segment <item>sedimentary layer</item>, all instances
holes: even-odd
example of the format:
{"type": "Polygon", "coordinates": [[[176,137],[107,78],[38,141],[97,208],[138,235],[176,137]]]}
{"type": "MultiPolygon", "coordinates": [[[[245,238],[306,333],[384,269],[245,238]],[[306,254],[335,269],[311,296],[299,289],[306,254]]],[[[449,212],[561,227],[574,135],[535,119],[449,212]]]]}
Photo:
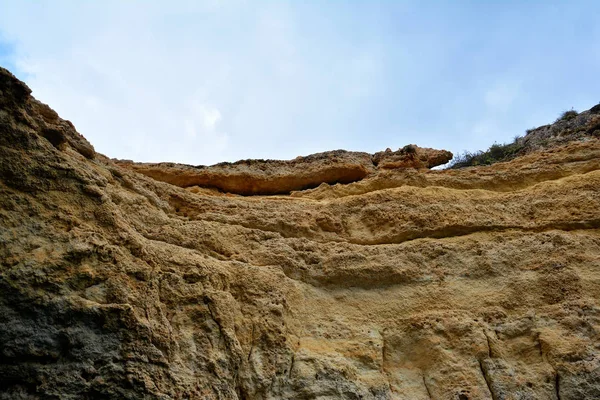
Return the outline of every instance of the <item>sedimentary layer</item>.
{"type": "Polygon", "coordinates": [[[138,164],[122,165],[96,152],[71,124],[31,97],[29,89],[4,69],[0,74],[0,398],[234,399],[600,399],[600,142],[593,134],[537,150],[507,163],[455,170],[428,170],[424,164],[403,164],[412,150],[399,151],[386,169],[377,157],[359,153],[334,153],[341,165],[363,166],[367,171],[360,179],[304,182],[332,163],[329,155],[284,162],[245,162],[217,167],[214,180],[230,186],[203,185],[247,196],[227,196],[211,190],[195,189],[199,168],[168,165],[166,176],[196,176],[189,182],[162,182],[138,164]],[[304,168],[311,171],[280,192],[272,188],[304,168]],[[259,164],[270,168],[269,179],[254,171],[259,164]],[[249,190],[238,173],[256,177],[249,190]]]}
{"type": "Polygon", "coordinates": [[[228,193],[244,195],[257,195],[288,194],[295,191],[318,187],[322,184],[350,183],[359,181],[381,170],[416,168],[430,168],[447,163],[452,159],[452,152],[409,145],[396,151],[387,150],[373,154],[340,150],[320,153],[287,161],[279,160],[244,160],[233,163],[222,163],[211,166],[194,166],[170,163],[136,163],[124,160],[112,160],[119,166],[130,169],[160,181],[166,182],[183,188],[196,187],[215,189],[228,193]]]}

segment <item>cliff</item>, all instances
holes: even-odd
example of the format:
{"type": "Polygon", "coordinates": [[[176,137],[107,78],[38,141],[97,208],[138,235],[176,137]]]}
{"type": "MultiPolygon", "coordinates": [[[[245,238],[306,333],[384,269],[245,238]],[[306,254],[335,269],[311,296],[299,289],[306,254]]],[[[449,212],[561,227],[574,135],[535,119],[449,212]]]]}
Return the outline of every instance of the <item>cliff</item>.
{"type": "MultiPolygon", "coordinates": [[[[410,146],[373,155],[338,151],[286,161],[249,161],[205,167],[114,161],[96,152],[71,124],[30,96],[30,90],[7,71],[0,68],[0,398],[5,399],[487,399],[600,399],[600,140],[592,132],[537,147],[511,161],[488,166],[449,170],[427,169],[449,159],[449,153],[410,146]]],[[[590,109],[586,124],[598,124],[600,115],[590,109]]]]}

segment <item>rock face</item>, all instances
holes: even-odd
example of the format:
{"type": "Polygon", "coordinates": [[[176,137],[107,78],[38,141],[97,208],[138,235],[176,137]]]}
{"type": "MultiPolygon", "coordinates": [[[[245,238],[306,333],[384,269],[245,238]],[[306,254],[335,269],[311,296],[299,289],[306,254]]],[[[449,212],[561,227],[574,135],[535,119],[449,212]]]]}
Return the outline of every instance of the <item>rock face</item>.
{"type": "Polygon", "coordinates": [[[415,168],[432,165],[415,147],[377,155],[337,152],[285,162],[244,162],[205,168],[117,163],[97,153],[69,123],[29,96],[29,89],[5,70],[0,70],[0,399],[489,399],[600,399],[600,139],[586,136],[494,166],[438,171],[415,168]],[[274,193],[290,179],[281,196],[226,196],[207,189],[188,190],[178,186],[201,185],[241,194],[274,193]]]}
{"type": "Polygon", "coordinates": [[[232,163],[223,163],[208,167],[168,163],[136,163],[120,160],[113,160],[119,166],[128,168],[157,180],[185,188],[197,186],[207,188],[211,188],[230,193],[244,195],[257,195],[288,194],[293,191],[317,187],[322,184],[351,183],[361,180],[381,169],[412,168],[429,168],[447,163],[452,157],[452,153],[444,150],[437,150],[410,145],[393,152],[389,149],[372,155],[365,153],[340,150],[315,154],[288,161],[270,160],[245,160],[232,163]]]}

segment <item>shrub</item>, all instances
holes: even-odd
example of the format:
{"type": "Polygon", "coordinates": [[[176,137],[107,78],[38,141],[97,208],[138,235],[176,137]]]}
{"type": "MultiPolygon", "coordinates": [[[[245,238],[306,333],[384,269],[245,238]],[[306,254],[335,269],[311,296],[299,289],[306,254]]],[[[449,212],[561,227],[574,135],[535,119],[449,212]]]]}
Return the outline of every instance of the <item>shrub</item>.
{"type": "Polygon", "coordinates": [[[573,119],[578,116],[578,112],[572,109],[571,110],[565,111],[557,118],[556,122],[563,121],[568,121],[573,119]]]}
{"type": "Polygon", "coordinates": [[[455,169],[469,166],[488,165],[501,161],[505,161],[514,158],[524,146],[518,142],[519,137],[515,137],[515,141],[508,144],[501,144],[495,143],[486,151],[470,152],[466,151],[454,157],[450,164],[449,168],[455,169]]]}
{"type": "Polygon", "coordinates": [[[537,129],[537,127],[533,127],[533,128],[528,129],[525,131],[527,136],[528,133],[529,134],[537,129]]]}
{"type": "Polygon", "coordinates": [[[480,151],[472,153],[467,151],[463,151],[465,152],[455,155],[453,159],[452,159],[448,168],[456,169],[465,167],[470,166],[477,165],[474,160],[484,152],[480,151]]]}
{"type": "MultiPolygon", "coordinates": [[[[529,138],[524,139],[522,136],[518,135],[513,138],[513,143],[501,144],[495,143],[489,147],[486,151],[479,151],[473,152],[465,151],[455,156],[450,162],[447,168],[456,169],[470,166],[487,165],[502,161],[507,161],[516,157],[523,152],[526,147],[529,138]]],[[[579,114],[576,110],[573,109],[562,112],[555,122],[568,121],[575,119],[579,114]]],[[[570,124],[566,129],[562,128],[562,134],[573,132],[574,129],[573,125],[577,128],[577,125],[585,125],[585,119],[581,119],[577,124],[570,124]]],[[[549,127],[552,125],[545,125],[525,130],[527,135],[537,130],[549,127]]],[[[548,145],[547,139],[534,138],[536,142],[544,148],[548,145]]],[[[600,125],[599,128],[588,129],[588,134],[595,135],[600,134],[600,125]]],[[[590,109],[590,113],[600,113],[600,103],[590,109]]],[[[575,133],[582,131],[579,128],[575,133]]]]}

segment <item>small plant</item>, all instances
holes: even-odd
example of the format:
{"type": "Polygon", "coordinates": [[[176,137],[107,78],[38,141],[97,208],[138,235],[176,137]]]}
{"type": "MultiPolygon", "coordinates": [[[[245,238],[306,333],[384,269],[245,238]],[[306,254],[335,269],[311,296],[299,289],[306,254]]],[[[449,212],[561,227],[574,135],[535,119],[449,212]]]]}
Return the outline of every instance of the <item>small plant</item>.
{"type": "Polygon", "coordinates": [[[534,127],[529,129],[528,129],[524,132],[526,132],[526,136],[527,135],[536,130],[537,128],[538,127],[534,127]]]}
{"type": "Polygon", "coordinates": [[[557,118],[556,122],[563,121],[568,121],[573,119],[578,116],[578,112],[573,109],[567,111],[565,111],[557,118]]]}
{"type": "Polygon", "coordinates": [[[448,168],[455,169],[475,165],[474,162],[475,157],[476,157],[482,153],[481,151],[473,153],[466,151],[462,153],[456,154],[453,159],[452,159],[448,168]]]}
{"type": "MultiPolygon", "coordinates": [[[[535,127],[525,130],[526,136],[516,135],[511,143],[505,143],[503,144],[495,143],[489,147],[486,151],[479,151],[473,152],[465,151],[455,156],[450,162],[448,168],[455,169],[472,166],[485,165],[489,165],[498,162],[511,160],[522,154],[526,153],[531,147],[533,142],[536,147],[548,147],[550,143],[547,138],[540,137],[536,134],[528,136],[535,131],[540,131],[543,135],[547,127],[556,130],[552,125],[542,125],[544,126],[535,127]]],[[[586,124],[586,119],[583,118],[575,123],[560,127],[560,135],[570,134],[585,131],[592,135],[600,135],[600,125],[591,129],[586,124]]],[[[579,114],[577,111],[573,109],[562,112],[555,122],[569,121],[575,119],[579,114]]],[[[600,103],[590,109],[590,114],[600,113],[600,103]]]]}
{"type": "Polygon", "coordinates": [[[523,144],[518,143],[518,135],[512,143],[502,144],[495,143],[486,151],[470,152],[466,151],[454,157],[449,167],[453,169],[461,168],[471,166],[486,165],[490,165],[497,162],[504,161],[514,158],[524,148],[523,144]]]}
{"type": "Polygon", "coordinates": [[[415,146],[411,144],[412,145],[407,145],[405,146],[401,149],[404,153],[409,154],[415,154],[416,152],[416,148],[415,146]]]}

